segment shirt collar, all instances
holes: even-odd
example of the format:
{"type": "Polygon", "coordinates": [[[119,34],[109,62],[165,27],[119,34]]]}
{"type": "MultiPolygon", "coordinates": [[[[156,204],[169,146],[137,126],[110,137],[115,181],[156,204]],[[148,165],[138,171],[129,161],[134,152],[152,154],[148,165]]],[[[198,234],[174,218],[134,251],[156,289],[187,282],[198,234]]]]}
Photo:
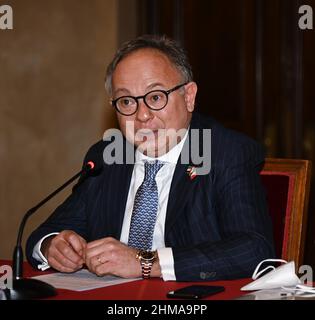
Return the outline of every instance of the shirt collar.
{"type": "Polygon", "coordinates": [[[158,160],[158,161],[166,163],[174,164],[176,165],[181,152],[188,135],[189,128],[188,128],[182,140],[170,150],[170,151],[163,155],[159,157],[155,158],[149,157],[140,152],[137,148],[135,156],[136,163],[141,163],[144,161],[154,161],[158,160]]]}

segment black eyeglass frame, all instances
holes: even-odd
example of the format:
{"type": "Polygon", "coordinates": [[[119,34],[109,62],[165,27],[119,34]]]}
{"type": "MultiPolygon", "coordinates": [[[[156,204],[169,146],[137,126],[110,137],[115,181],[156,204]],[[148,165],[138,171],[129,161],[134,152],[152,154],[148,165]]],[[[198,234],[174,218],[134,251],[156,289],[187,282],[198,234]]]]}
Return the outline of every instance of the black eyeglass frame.
{"type": "Polygon", "coordinates": [[[130,116],[136,113],[139,107],[139,103],[138,100],[142,98],[146,106],[150,109],[154,111],[158,111],[163,109],[164,108],[165,108],[168,103],[168,98],[169,94],[177,90],[183,86],[187,85],[190,82],[186,82],[172,88],[168,90],[153,90],[148,92],[144,95],[135,97],[133,96],[122,96],[117,98],[113,100],[111,100],[111,103],[119,113],[125,116],[130,116]],[[166,98],[166,102],[164,106],[160,108],[157,109],[153,108],[147,104],[146,99],[147,96],[153,92],[161,92],[165,94],[166,98]],[[134,112],[129,114],[125,114],[120,111],[117,106],[117,101],[123,98],[131,98],[135,100],[137,104],[137,106],[134,112]]]}

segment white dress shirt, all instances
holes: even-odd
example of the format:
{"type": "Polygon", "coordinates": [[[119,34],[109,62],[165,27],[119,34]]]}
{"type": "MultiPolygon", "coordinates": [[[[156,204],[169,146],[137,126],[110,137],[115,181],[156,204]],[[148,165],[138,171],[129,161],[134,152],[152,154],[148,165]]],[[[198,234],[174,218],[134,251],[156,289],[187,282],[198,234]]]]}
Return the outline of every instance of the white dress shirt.
{"type": "MultiPolygon", "coordinates": [[[[135,156],[136,160],[132,175],[125,211],[120,240],[120,241],[128,245],[129,232],[134,200],[137,190],[144,180],[144,161],[147,160],[149,161],[158,160],[164,163],[163,167],[158,172],[156,176],[156,180],[158,191],[158,196],[159,202],[156,222],[153,235],[153,239],[152,250],[157,250],[158,253],[162,276],[164,281],[172,280],[176,280],[174,268],[174,262],[172,250],[171,248],[165,248],[164,236],[165,232],[165,223],[167,206],[171,184],[176,165],[186,139],[188,134],[188,130],[179,144],[175,146],[167,153],[157,158],[151,158],[146,156],[137,150],[135,156]]],[[[37,267],[45,271],[49,266],[47,260],[40,251],[41,245],[44,239],[56,233],[51,233],[42,238],[35,246],[33,252],[33,258],[43,263],[37,267]]]]}

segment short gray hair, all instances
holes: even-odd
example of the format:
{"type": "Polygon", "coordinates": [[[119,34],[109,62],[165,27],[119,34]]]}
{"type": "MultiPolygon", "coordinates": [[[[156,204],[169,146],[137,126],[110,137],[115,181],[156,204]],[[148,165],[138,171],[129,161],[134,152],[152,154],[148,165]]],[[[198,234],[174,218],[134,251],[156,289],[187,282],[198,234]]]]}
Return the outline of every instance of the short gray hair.
{"type": "Polygon", "coordinates": [[[183,47],[178,44],[175,40],[169,38],[164,35],[161,36],[157,35],[143,35],[127,42],[123,44],[121,48],[117,51],[113,59],[107,68],[105,80],[105,89],[111,96],[112,92],[112,76],[119,62],[121,61],[130,54],[140,49],[146,49],[146,48],[158,50],[165,55],[166,55],[171,62],[177,69],[181,74],[183,78],[183,82],[188,82],[193,81],[193,76],[192,69],[190,64],[186,53],[183,47]]]}

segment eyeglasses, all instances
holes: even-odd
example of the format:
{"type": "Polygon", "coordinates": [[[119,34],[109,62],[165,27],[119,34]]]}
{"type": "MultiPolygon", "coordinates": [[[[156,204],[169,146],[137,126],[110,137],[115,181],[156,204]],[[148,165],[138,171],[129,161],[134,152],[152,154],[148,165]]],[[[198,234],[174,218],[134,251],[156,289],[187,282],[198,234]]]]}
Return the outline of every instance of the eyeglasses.
{"type": "Polygon", "coordinates": [[[163,109],[167,105],[168,101],[168,95],[173,92],[186,85],[189,82],[185,82],[185,83],[178,85],[173,88],[166,91],[164,90],[154,90],[147,93],[145,95],[136,97],[132,96],[123,96],[111,101],[111,103],[120,114],[127,116],[133,115],[137,112],[139,105],[139,99],[143,99],[146,106],[151,109],[157,111],[163,109]]]}

